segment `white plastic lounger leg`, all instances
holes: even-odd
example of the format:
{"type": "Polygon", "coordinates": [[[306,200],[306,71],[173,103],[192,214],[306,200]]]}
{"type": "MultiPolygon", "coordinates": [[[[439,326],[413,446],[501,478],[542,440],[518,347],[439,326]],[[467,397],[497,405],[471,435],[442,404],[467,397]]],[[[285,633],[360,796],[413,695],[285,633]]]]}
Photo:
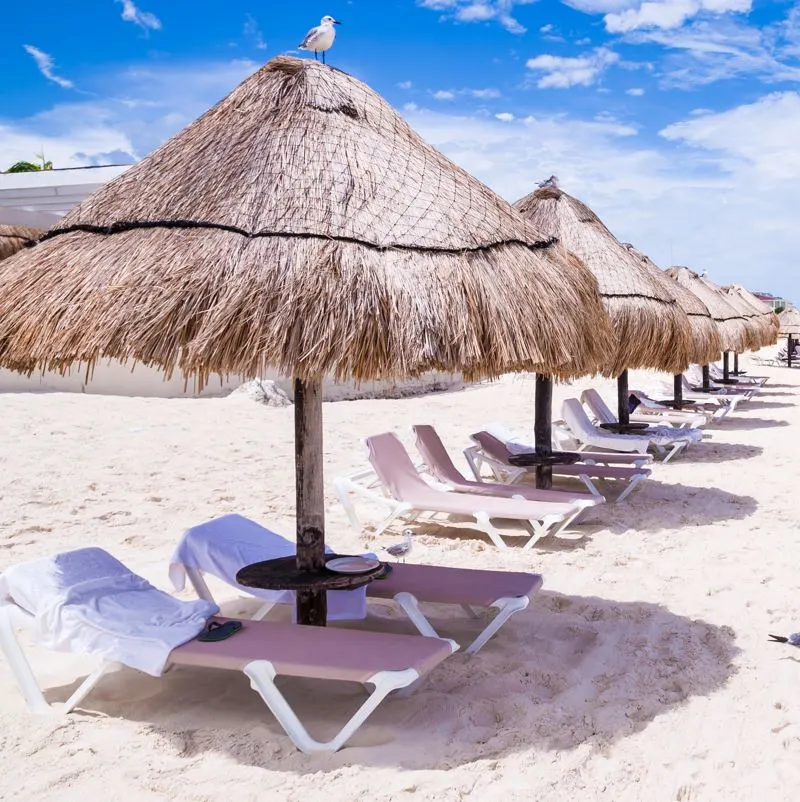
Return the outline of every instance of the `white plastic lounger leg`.
{"type": "Polygon", "coordinates": [[[484,532],[497,547],[501,549],[509,548],[500,535],[499,531],[492,525],[491,520],[487,513],[478,510],[474,515],[476,521],[476,525],[479,530],[484,532]]]}
{"type": "Polygon", "coordinates": [[[678,443],[674,444],[664,458],[661,464],[666,464],[675,456],[686,448],[687,443],[683,442],[678,443]]]}
{"type": "Polygon", "coordinates": [[[46,700],[16,636],[15,622],[30,626],[34,618],[12,605],[0,605],[0,645],[30,711],[35,714],[45,714],[55,712],[68,713],[83,701],[104,675],[119,667],[119,663],[103,661],[80,685],[63,705],[50,705],[46,700]]]}
{"type": "Polygon", "coordinates": [[[580,474],[578,477],[581,482],[585,485],[590,493],[594,496],[598,498],[605,499],[604,495],[597,489],[597,487],[588,474],[580,474]]]}
{"type": "Polygon", "coordinates": [[[393,597],[398,606],[400,607],[421,635],[428,637],[441,637],[439,635],[419,608],[419,603],[416,597],[412,594],[408,592],[400,592],[393,597]]]}
{"type": "Polygon", "coordinates": [[[618,503],[624,500],[635,488],[642,480],[646,478],[644,475],[637,475],[632,478],[627,486],[623,491],[617,498],[616,502],[618,503]]]}
{"type": "Polygon", "coordinates": [[[274,681],[276,673],[271,662],[264,660],[258,660],[247,664],[243,670],[250,680],[252,688],[257,691],[296,747],[301,751],[307,754],[338,751],[360,727],[390,692],[410,685],[419,678],[418,672],[412,668],[399,671],[378,672],[366,681],[374,686],[374,690],[367,699],[333,739],[326,742],[317,741],[311,737],[283,695],[278,689],[274,681]]]}
{"type": "Polygon", "coordinates": [[[184,565],[185,570],[190,582],[199,598],[217,604],[205,580],[201,570],[196,568],[184,565]]]}
{"type": "Polygon", "coordinates": [[[492,620],[467,649],[465,653],[473,655],[479,651],[494,635],[512,615],[527,608],[530,601],[529,597],[525,596],[521,597],[505,597],[494,602],[491,606],[497,609],[497,613],[492,620]]]}

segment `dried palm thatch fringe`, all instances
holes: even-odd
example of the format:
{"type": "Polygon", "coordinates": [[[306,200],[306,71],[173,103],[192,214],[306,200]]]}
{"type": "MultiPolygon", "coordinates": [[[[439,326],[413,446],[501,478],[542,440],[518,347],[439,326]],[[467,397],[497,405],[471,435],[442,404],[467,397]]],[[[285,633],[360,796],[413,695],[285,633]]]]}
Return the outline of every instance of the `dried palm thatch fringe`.
{"type": "Polygon", "coordinates": [[[653,270],[658,270],[665,280],[670,282],[670,291],[689,320],[692,339],[691,362],[704,365],[721,359],[722,344],[718,328],[713,319],[708,309],[698,297],[680,284],[669,279],[647,255],[639,251],[632,245],[628,243],[624,243],[630,252],[637,256],[653,270]]]}
{"type": "Polygon", "coordinates": [[[609,345],[610,329],[592,274],[573,256],[558,248],[494,193],[422,140],[380,96],[347,74],[306,60],[279,56],[249,78],[212,109],[128,171],[80,203],[42,242],[0,266],[0,365],[33,360],[37,366],[62,369],[74,362],[93,363],[100,356],[134,360],[204,379],[212,372],[258,378],[269,365],[302,378],[399,379],[432,370],[461,371],[469,378],[525,369],[569,376],[594,371],[609,345]]]}
{"type": "Polygon", "coordinates": [[[23,226],[7,225],[0,225],[0,260],[9,257],[27,245],[31,244],[45,232],[38,229],[23,226]]]}
{"type": "Polygon", "coordinates": [[[718,287],[728,302],[741,313],[753,331],[751,346],[753,350],[775,343],[775,331],[771,321],[771,316],[758,313],[735,291],[728,291],[722,287],[718,287]]]}
{"type": "Polygon", "coordinates": [[[718,327],[724,351],[742,352],[749,349],[755,333],[740,312],[730,304],[723,293],[712,283],[687,267],[675,266],[665,270],[666,275],[694,293],[708,309],[718,327]]]}
{"type": "Polygon", "coordinates": [[[672,295],[669,284],[619,242],[588,206],[554,186],[544,186],[517,202],[514,207],[543,234],[557,238],[561,246],[575,253],[597,277],[599,290],[612,323],[614,343],[603,366],[605,375],[616,376],[628,368],[653,368],[675,373],[685,370],[690,361],[692,342],[689,320],[672,295]]]}
{"type": "Polygon", "coordinates": [[[749,309],[754,313],[759,321],[766,329],[764,346],[774,345],[777,341],[780,325],[780,321],[770,305],[765,303],[740,285],[733,284],[722,288],[728,296],[735,296],[749,309]]]}
{"type": "Polygon", "coordinates": [[[779,333],[784,336],[790,335],[795,336],[800,336],[800,310],[793,307],[784,309],[778,316],[780,326],[779,333]]]}

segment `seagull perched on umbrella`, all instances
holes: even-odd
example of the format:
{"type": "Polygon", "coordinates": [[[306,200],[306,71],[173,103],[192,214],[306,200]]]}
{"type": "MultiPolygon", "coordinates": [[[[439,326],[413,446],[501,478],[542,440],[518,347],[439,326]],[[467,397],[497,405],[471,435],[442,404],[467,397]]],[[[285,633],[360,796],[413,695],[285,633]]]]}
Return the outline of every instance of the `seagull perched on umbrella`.
{"type": "Polygon", "coordinates": [[[538,183],[539,188],[558,188],[558,179],[556,175],[552,175],[544,181],[538,183]]]}
{"type": "Polygon", "coordinates": [[[412,534],[411,530],[407,529],[403,531],[404,542],[389,546],[385,550],[388,554],[398,559],[403,558],[404,562],[406,556],[411,552],[412,546],[412,534]]]}
{"type": "Polygon", "coordinates": [[[314,52],[316,61],[319,53],[322,53],[323,64],[325,64],[325,51],[331,48],[334,42],[336,34],[334,26],[342,23],[327,14],[321,20],[320,25],[313,28],[308,32],[299,47],[302,50],[306,50],[314,52]]]}

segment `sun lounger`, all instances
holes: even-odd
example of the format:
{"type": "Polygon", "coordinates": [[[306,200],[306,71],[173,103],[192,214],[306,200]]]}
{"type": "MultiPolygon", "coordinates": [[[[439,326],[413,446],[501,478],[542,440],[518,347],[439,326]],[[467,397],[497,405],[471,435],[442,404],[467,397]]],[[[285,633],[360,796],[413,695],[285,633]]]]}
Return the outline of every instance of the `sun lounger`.
{"type": "Polygon", "coordinates": [[[412,685],[458,648],[452,641],[427,637],[249,621],[230,639],[207,643],[193,639],[211,620],[223,625],[228,618],[204,618],[199,612],[215,606],[206,601],[182,602],[151,586],[101,549],[90,547],[11,567],[0,576],[0,647],[32,713],[44,713],[51,709],[16,636],[16,626],[30,627],[49,648],[97,655],[101,663],[60,708],[66,713],[81,703],[105,674],[123,664],[139,668],[137,654],[141,651],[154,656],[154,645],[163,651],[163,664],[148,666],[149,673],[158,675],[171,666],[242,671],[298,749],[307,753],[335,751],[342,747],[390,692],[412,685]],[[373,692],[334,738],[326,742],[313,740],[273,680],[278,676],[347,681],[374,686],[373,692]],[[174,644],[176,625],[182,642],[174,644]]]}
{"type": "MultiPolygon", "coordinates": [[[[759,393],[759,389],[754,387],[743,387],[717,384],[712,380],[710,383],[713,395],[749,400],[759,393]]],[[[686,391],[701,392],[702,382],[702,370],[700,366],[696,365],[691,365],[684,375],[683,379],[684,385],[684,395],[686,395],[686,391]]]]}
{"type": "MultiPolygon", "coordinates": [[[[770,377],[746,375],[741,371],[739,374],[731,377],[736,381],[738,385],[755,385],[759,387],[763,387],[770,377]]],[[[710,376],[712,380],[719,380],[724,379],[724,372],[717,364],[709,364],[709,370],[710,376]]]]}
{"type": "MultiPolygon", "coordinates": [[[[697,428],[705,425],[709,422],[707,417],[698,413],[677,411],[652,405],[649,399],[643,400],[636,392],[631,392],[638,402],[636,410],[630,413],[630,421],[636,423],[644,423],[651,427],[690,428],[697,428]]],[[[602,423],[615,424],[619,421],[595,388],[590,388],[581,393],[581,401],[589,410],[596,420],[602,423]]]]}
{"type": "Polygon", "coordinates": [[[587,415],[578,399],[566,399],[562,407],[562,416],[580,444],[579,451],[591,448],[643,453],[653,446],[658,453],[663,455],[663,463],[667,463],[675,456],[685,449],[691,441],[689,437],[683,438],[684,430],[677,430],[672,438],[649,432],[638,435],[614,434],[595,427],[587,415]]]}
{"type": "MultiPolygon", "coordinates": [[[[475,444],[464,452],[474,474],[479,477],[485,464],[499,481],[507,481],[512,484],[532,475],[536,468],[515,466],[509,461],[515,452],[511,451],[506,443],[488,432],[472,433],[471,438],[475,444]]],[[[615,466],[584,463],[577,463],[569,465],[557,465],[553,467],[554,476],[579,478],[593,495],[601,495],[596,482],[620,484],[625,488],[617,495],[616,502],[624,500],[636,487],[642,481],[651,475],[651,471],[634,465],[624,466],[615,466]]]]}
{"type": "MultiPolygon", "coordinates": [[[[528,607],[531,596],[541,588],[543,579],[540,574],[447,567],[404,563],[393,565],[391,573],[384,579],[370,583],[366,589],[368,602],[394,603],[403,611],[421,634],[430,637],[440,637],[420,608],[420,604],[432,603],[462,606],[474,618],[473,607],[495,608],[496,614],[477,635],[465,651],[473,655],[491,638],[512,615],[528,607]]],[[[294,553],[295,543],[243,516],[231,514],[195,526],[185,532],[174,554],[170,567],[170,577],[176,590],[182,590],[187,577],[200,598],[215,602],[203,575],[210,574],[263,603],[254,616],[254,620],[261,620],[275,604],[294,604],[294,592],[261,590],[242,586],[236,582],[236,573],[245,565],[294,553]]],[[[332,594],[328,592],[329,609],[332,594]]]]}
{"type": "MultiPolygon", "coordinates": [[[[677,433],[675,429],[693,429],[697,426],[705,425],[708,421],[705,415],[700,415],[689,412],[673,412],[664,408],[664,414],[657,416],[651,413],[638,415],[631,413],[630,418],[633,423],[645,423],[649,428],[641,430],[643,434],[661,434],[667,438],[686,435],[691,437],[697,442],[702,436],[685,432],[677,433]]],[[[581,402],[588,411],[593,423],[606,423],[615,424],[619,422],[600,394],[593,387],[581,392],[581,402]]],[[[636,410],[642,409],[642,403],[636,393],[631,393],[639,402],[636,410]]]]}
{"type": "MultiPolygon", "coordinates": [[[[540,490],[534,487],[498,482],[481,482],[481,474],[473,469],[476,479],[468,480],[460,472],[453,463],[439,436],[433,427],[428,425],[416,425],[412,427],[416,439],[416,444],[426,466],[432,475],[446,487],[456,492],[464,492],[541,501],[564,501],[568,499],[596,499],[605,501],[603,495],[592,486],[588,495],[561,490],[540,490]]],[[[471,466],[470,457],[465,454],[471,466]]],[[[477,435],[472,435],[473,441],[477,435]]]]}
{"type": "Polygon", "coordinates": [[[426,514],[433,518],[440,515],[473,518],[476,528],[485,533],[497,547],[508,548],[492,521],[499,519],[519,521],[531,534],[522,549],[529,549],[541,538],[548,535],[558,535],[586,509],[599,503],[598,499],[557,502],[493,497],[485,495],[452,492],[441,486],[435,487],[420,476],[400,440],[392,432],[366,438],[369,459],[378,480],[364,485],[364,478],[369,478],[370,472],[360,472],[336,479],[333,486],[354,527],[361,527],[350,498],[351,492],[390,508],[389,514],[378,527],[377,534],[383,531],[396,519],[415,520],[426,514]]]}
{"type": "Polygon", "coordinates": [[[629,394],[636,397],[639,402],[637,409],[642,411],[642,416],[638,422],[642,422],[646,413],[666,414],[667,417],[673,416],[681,416],[690,422],[685,425],[698,427],[712,423],[716,418],[716,414],[720,408],[717,404],[710,404],[694,403],[682,410],[675,410],[660,403],[643,390],[631,389],[629,394]]]}

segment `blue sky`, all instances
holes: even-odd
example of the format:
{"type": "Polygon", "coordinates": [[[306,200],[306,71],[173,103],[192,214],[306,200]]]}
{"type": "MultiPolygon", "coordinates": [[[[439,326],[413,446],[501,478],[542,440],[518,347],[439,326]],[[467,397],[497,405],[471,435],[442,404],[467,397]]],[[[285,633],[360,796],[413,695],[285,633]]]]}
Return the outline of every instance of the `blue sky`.
{"type": "Polygon", "coordinates": [[[733,281],[800,300],[800,278],[794,266],[800,251],[800,3],[771,0],[304,0],[286,4],[271,0],[75,0],[71,3],[41,0],[34,7],[7,0],[0,36],[0,69],[4,77],[0,115],[0,168],[42,151],[57,167],[134,161],[186,125],[272,56],[294,51],[307,29],[328,13],[343,21],[328,62],[361,78],[390,100],[424,137],[512,202],[553,172],[563,188],[592,205],[619,238],[633,243],[661,265],[685,263],[722,283],[733,281]]]}

